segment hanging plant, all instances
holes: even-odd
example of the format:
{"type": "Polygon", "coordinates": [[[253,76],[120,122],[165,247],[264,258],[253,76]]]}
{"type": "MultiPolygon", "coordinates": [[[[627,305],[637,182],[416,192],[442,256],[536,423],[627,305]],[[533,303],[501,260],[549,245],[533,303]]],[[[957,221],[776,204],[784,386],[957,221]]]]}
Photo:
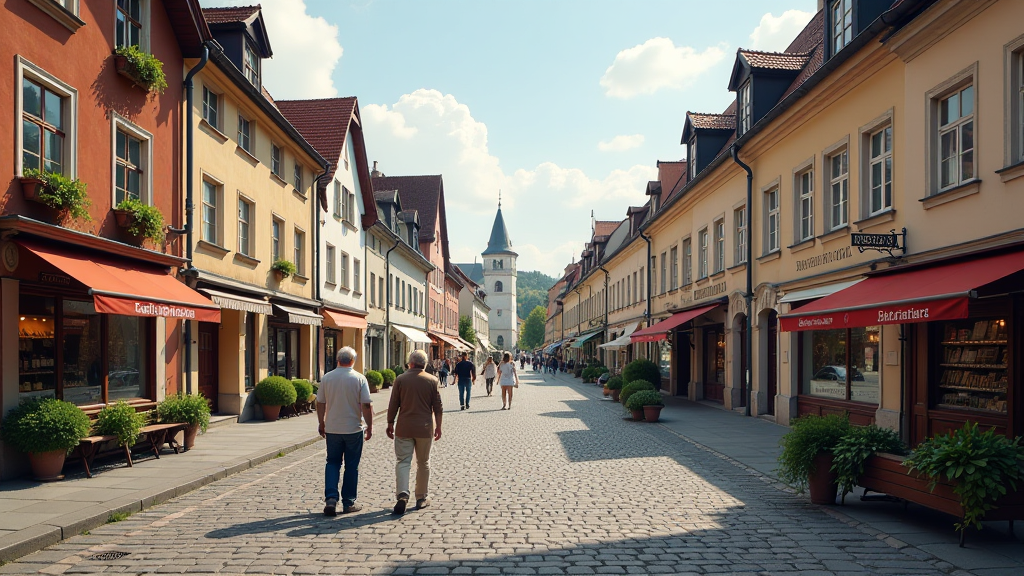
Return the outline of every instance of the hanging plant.
{"type": "Polygon", "coordinates": [[[23,191],[26,199],[40,203],[54,209],[75,219],[91,220],[87,210],[91,203],[87,197],[86,184],[77,179],[71,179],[61,174],[54,172],[46,172],[35,169],[27,169],[22,177],[23,191]]]}
{"type": "Polygon", "coordinates": [[[115,51],[117,72],[129,78],[135,83],[149,91],[161,93],[168,87],[162,67],[162,62],[154,56],[141,50],[137,45],[117,47],[115,51]]]}
{"type": "Polygon", "coordinates": [[[154,206],[149,206],[134,198],[128,198],[117,205],[115,209],[119,225],[125,228],[131,235],[160,242],[164,237],[164,220],[161,212],[154,206]]]}
{"type": "Polygon", "coordinates": [[[271,266],[271,270],[281,276],[282,278],[287,277],[296,273],[296,265],[289,261],[284,259],[277,259],[271,266]]]}

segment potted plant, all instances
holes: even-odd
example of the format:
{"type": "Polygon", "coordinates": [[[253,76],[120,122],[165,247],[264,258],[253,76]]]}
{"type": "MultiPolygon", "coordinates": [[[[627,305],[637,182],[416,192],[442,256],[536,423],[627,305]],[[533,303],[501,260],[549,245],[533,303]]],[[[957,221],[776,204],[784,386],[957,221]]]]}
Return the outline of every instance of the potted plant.
{"type": "Polygon", "coordinates": [[[187,425],[184,435],[184,445],[186,452],[194,447],[196,437],[199,432],[205,433],[209,427],[211,410],[208,400],[201,394],[178,394],[167,397],[157,405],[156,412],[161,423],[182,423],[187,425]]]}
{"type": "Polygon", "coordinates": [[[91,205],[86,192],[87,185],[77,179],[71,179],[61,174],[53,172],[46,172],[35,169],[24,170],[24,175],[21,180],[23,194],[26,200],[40,203],[57,211],[61,220],[66,216],[87,221],[91,220],[87,208],[91,205]]]}
{"type": "Polygon", "coordinates": [[[850,430],[848,415],[829,414],[824,416],[810,415],[795,419],[791,423],[791,430],[781,440],[782,451],[778,459],[779,465],[778,472],[781,480],[795,487],[801,493],[809,487],[812,504],[834,504],[838,488],[835,473],[831,471],[833,463],[833,451],[838,443],[850,430]]]}
{"type": "Polygon", "coordinates": [[[664,405],[661,393],[655,390],[641,390],[631,395],[626,403],[626,408],[634,414],[634,419],[643,420],[650,422],[657,422],[660,416],[660,413],[664,405]],[[643,418],[635,418],[638,411],[643,418]]]}
{"type": "Polygon", "coordinates": [[[276,421],[280,415],[281,407],[294,404],[297,398],[296,389],[289,380],[280,376],[268,376],[257,384],[254,391],[262,408],[264,420],[270,422],[276,421]]]}
{"type": "Polygon", "coordinates": [[[296,392],[295,410],[297,414],[303,412],[308,412],[310,403],[313,401],[313,386],[307,379],[294,379],[290,381],[296,392]]]}
{"type": "Polygon", "coordinates": [[[124,228],[133,236],[143,239],[149,239],[159,242],[164,238],[164,222],[162,214],[155,206],[149,206],[134,198],[129,198],[124,200],[115,207],[114,212],[118,226],[124,228]]]}
{"type": "Polygon", "coordinates": [[[394,370],[390,369],[383,369],[380,373],[383,379],[383,387],[386,388],[392,386],[395,379],[396,379],[397,375],[394,370]]]}
{"type": "Polygon", "coordinates": [[[283,259],[278,259],[271,265],[271,269],[274,273],[278,281],[281,281],[290,276],[296,273],[297,269],[293,262],[283,259]]]}
{"type": "Polygon", "coordinates": [[[375,393],[380,391],[384,383],[384,378],[380,371],[370,370],[366,372],[365,376],[368,382],[371,393],[375,393]]]}
{"type": "Polygon", "coordinates": [[[614,382],[616,389],[621,390],[623,383],[623,378],[618,375],[610,377],[604,384],[603,389],[603,395],[607,397],[611,395],[612,389],[612,385],[614,382]]]}
{"type": "Polygon", "coordinates": [[[396,377],[404,373],[405,371],[405,367],[401,365],[397,365],[392,368],[392,371],[395,373],[396,377]]]}
{"type": "Polygon", "coordinates": [[[619,399],[622,404],[625,405],[631,395],[642,390],[656,390],[655,384],[644,380],[637,380],[624,385],[621,391],[619,399]]]}
{"type": "Polygon", "coordinates": [[[136,44],[132,46],[121,46],[115,49],[115,68],[118,73],[130,79],[135,84],[147,90],[162,93],[167,86],[165,75],[162,69],[162,62],[154,56],[141,50],[136,44]]]}
{"type": "Polygon", "coordinates": [[[638,380],[644,380],[653,384],[656,390],[660,390],[661,384],[661,372],[659,366],[651,360],[643,359],[638,359],[629,363],[623,368],[622,375],[626,382],[632,382],[638,380]]]}
{"type": "Polygon", "coordinates": [[[118,445],[130,447],[135,444],[146,422],[146,416],[136,411],[134,407],[122,400],[114,404],[105,406],[98,414],[94,428],[96,435],[112,435],[117,436],[118,445]]]}
{"type": "Polygon", "coordinates": [[[618,402],[620,398],[620,394],[622,389],[624,385],[624,380],[620,375],[609,380],[607,387],[609,389],[612,400],[618,402]]]}
{"type": "Polygon", "coordinates": [[[901,455],[906,453],[906,448],[895,431],[879,427],[875,425],[867,426],[853,426],[837,443],[833,450],[833,463],[831,470],[835,473],[837,484],[841,492],[840,496],[841,502],[845,503],[845,495],[852,491],[853,486],[857,484],[865,469],[865,464],[870,457],[877,452],[881,452],[901,455]]]}
{"type": "Polygon", "coordinates": [[[67,453],[79,444],[80,439],[89,435],[90,420],[84,412],[72,403],[51,398],[26,399],[4,417],[0,426],[0,435],[7,444],[20,451],[28,454],[34,479],[42,481],[53,481],[63,479],[61,472],[67,453]]]}
{"type": "Polygon", "coordinates": [[[965,529],[972,526],[980,528],[980,523],[986,512],[995,507],[996,500],[1007,494],[1008,490],[1017,491],[1017,481],[1024,478],[1024,447],[1020,446],[1020,436],[1012,440],[992,429],[980,433],[976,422],[968,422],[961,428],[950,433],[929,438],[916,447],[904,462],[910,472],[916,472],[930,478],[930,489],[934,490],[939,481],[950,481],[953,485],[953,491],[959,498],[963,513],[962,521],[955,525],[961,536],[960,546],[963,547],[965,529]]]}

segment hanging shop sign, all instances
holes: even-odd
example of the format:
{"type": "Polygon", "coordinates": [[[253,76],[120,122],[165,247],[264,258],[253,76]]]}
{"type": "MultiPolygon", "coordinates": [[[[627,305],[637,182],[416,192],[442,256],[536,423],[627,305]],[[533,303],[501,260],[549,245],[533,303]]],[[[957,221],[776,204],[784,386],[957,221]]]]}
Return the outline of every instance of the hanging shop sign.
{"type": "Polygon", "coordinates": [[[901,233],[897,233],[894,228],[889,234],[877,234],[855,233],[851,234],[851,247],[857,247],[859,252],[862,253],[866,250],[874,250],[887,253],[891,258],[899,258],[892,253],[896,250],[900,250],[902,256],[906,251],[906,229],[904,226],[901,233]]]}

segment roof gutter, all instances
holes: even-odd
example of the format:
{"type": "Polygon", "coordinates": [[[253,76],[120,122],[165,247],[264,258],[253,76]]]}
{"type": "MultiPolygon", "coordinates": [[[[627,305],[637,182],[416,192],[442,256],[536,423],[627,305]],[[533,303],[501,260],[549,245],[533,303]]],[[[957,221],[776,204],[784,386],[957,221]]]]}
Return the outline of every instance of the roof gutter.
{"type": "Polygon", "coordinates": [[[746,308],[745,328],[746,332],[744,342],[746,353],[746,359],[740,393],[744,400],[745,416],[751,416],[750,398],[745,396],[749,394],[751,383],[751,370],[750,366],[752,357],[752,289],[753,285],[752,272],[752,221],[750,214],[752,202],[753,174],[751,168],[738,158],[739,146],[734,143],[730,149],[732,160],[746,172],[746,248],[746,268],[745,272],[746,282],[744,297],[746,308]]]}

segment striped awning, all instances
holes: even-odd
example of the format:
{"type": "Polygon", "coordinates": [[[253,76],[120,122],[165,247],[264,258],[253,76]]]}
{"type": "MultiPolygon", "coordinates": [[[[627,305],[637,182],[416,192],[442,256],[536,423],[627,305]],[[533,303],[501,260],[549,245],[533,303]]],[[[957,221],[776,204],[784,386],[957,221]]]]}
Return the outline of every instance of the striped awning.
{"type": "Polygon", "coordinates": [[[212,301],[223,309],[235,310],[267,315],[273,315],[273,308],[271,304],[263,300],[241,296],[207,288],[201,288],[199,291],[210,297],[212,301]]]}

